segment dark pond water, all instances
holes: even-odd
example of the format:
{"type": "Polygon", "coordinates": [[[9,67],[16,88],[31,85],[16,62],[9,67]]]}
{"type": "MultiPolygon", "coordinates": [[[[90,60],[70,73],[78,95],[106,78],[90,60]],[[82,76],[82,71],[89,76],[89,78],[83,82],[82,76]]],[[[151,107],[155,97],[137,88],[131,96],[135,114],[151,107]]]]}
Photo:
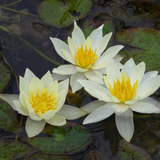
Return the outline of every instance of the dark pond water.
{"type": "MultiPolygon", "coordinates": [[[[43,0],[0,0],[0,42],[1,60],[11,73],[11,78],[8,84],[2,92],[3,93],[18,94],[18,89],[15,74],[19,79],[19,75],[23,76],[26,68],[28,68],[34,72],[37,77],[41,78],[48,70],[52,70],[58,65],[53,62],[66,63],[58,55],[54,49],[49,37],[56,37],[65,41],[70,36],[73,29],[73,19],[77,20],[77,24],[84,30],[86,37],[94,29],[104,23],[105,25],[104,34],[111,31],[114,33],[109,46],[117,44],[125,44],[125,49],[119,53],[124,55],[123,63],[132,56],[136,62],[145,61],[147,66],[147,71],[156,70],[160,71],[160,51],[157,44],[150,53],[146,48],[154,41],[160,43],[159,38],[155,36],[153,39],[146,40],[140,44],[136,41],[137,37],[133,40],[134,31],[127,43],[125,40],[120,40],[119,35],[124,36],[126,30],[132,31],[133,27],[140,36],[149,37],[153,34],[159,34],[160,24],[160,1],[152,0],[97,0],[87,1],[92,4],[87,8],[81,11],[77,10],[69,10],[66,14],[70,13],[72,21],[59,24],[60,19],[53,16],[53,23],[47,23],[47,19],[41,17],[38,9],[43,0]],[[148,32],[143,30],[148,27],[148,32]]],[[[123,140],[116,128],[114,115],[107,119],[98,123],[90,125],[82,126],[83,117],[77,120],[72,121],[63,127],[52,127],[47,125],[43,132],[34,139],[28,139],[24,128],[26,117],[23,118],[22,127],[18,127],[22,117],[9,107],[6,112],[0,113],[0,159],[35,159],[39,160],[43,159],[64,160],[68,159],[73,160],[112,160],[142,159],[147,160],[160,158],[160,115],[154,115],[134,114],[134,121],[135,129],[133,137],[130,143],[123,140]]],[[[88,96],[84,91],[80,91],[75,94],[69,93],[67,97],[66,103],[78,107],[80,107],[94,99],[88,96]]],[[[62,8],[67,4],[72,4],[74,0],[61,0],[62,8]]],[[[157,91],[152,97],[159,99],[159,92],[157,91]]],[[[1,101],[0,107],[7,105],[1,101]]],[[[83,0],[77,1],[79,3],[83,3],[83,0]]],[[[48,17],[51,15],[44,15],[48,17]]]]}

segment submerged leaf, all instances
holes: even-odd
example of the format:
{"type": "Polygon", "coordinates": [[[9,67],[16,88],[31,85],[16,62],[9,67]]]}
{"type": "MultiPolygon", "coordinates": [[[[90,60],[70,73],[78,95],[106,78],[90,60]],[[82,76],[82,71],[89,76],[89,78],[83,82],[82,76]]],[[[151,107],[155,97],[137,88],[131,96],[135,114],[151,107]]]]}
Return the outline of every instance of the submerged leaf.
{"type": "Polygon", "coordinates": [[[51,137],[44,137],[26,138],[22,138],[22,140],[39,149],[43,152],[45,153],[54,154],[67,154],[74,153],[80,151],[84,149],[91,143],[92,139],[88,131],[85,130],[85,129],[78,125],[71,123],[67,123],[65,126],[61,127],[59,127],[49,126],[44,129],[44,132],[51,137]]]}
{"type": "Polygon", "coordinates": [[[46,0],[40,4],[38,8],[38,13],[40,17],[46,23],[54,26],[60,28],[65,27],[73,23],[73,20],[76,20],[82,18],[89,12],[92,5],[92,1],[90,0],[84,0],[86,1],[79,0],[81,1],[71,0],[60,1],[58,0],[46,0]]]}
{"type": "Polygon", "coordinates": [[[119,144],[120,150],[119,148],[119,152],[120,160],[127,160],[131,159],[138,160],[152,160],[152,159],[148,153],[144,150],[143,149],[132,144],[127,142],[128,141],[122,140],[121,140],[119,144]]]}
{"type": "Polygon", "coordinates": [[[9,104],[4,101],[0,99],[0,129],[4,129],[8,131],[13,132],[20,128],[17,117],[15,111],[11,108],[9,104]]]}
{"type": "Polygon", "coordinates": [[[147,71],[155,70],[159,70],[160,68],[160,51],[159,53],[160,47],[160,31],[158,30],[142,28],[131,28],[118,33],[116,36],[116,40],[124,44],[135,48],[133,49],[120,52],[127,56],[126,57],[123,62],[127,61],[130,57],[134,58],[135,62],[138,63],[142,61],[143,61],[146,63],[147,71]]]}
{"type": "Polygon", "coordinates": [[[11,74],[7,68],[0,62],[0,93],[3,91],[9,82],[11,77],[11,74]]]}
{"type": "Polygon", "coordinates": [[[0,143],[0,159],[3,160],[16,160],[20,158],[27,157],[33,155],[36,151],[37,153],[37,149],[23,143],[13,140],[9,139],[11,140],[1,140],[0,143]]]}

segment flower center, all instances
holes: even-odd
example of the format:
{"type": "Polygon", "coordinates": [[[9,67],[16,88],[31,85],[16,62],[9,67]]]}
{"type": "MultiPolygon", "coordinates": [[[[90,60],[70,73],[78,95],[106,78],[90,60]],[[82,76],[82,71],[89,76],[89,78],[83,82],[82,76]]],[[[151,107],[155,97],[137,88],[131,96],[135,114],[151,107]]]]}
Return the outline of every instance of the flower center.
{"type": "Polygon", "coordinates": [[[110,84],[109,86],[111,87],[109,89],[112,95],[116,97],[118,100],[119,98],[119,101],[123,102],[133,99],[135,97],[137,88],[138,86],[138,80],[135,82],[133,86],[132,86],[130,82],[130,78],[129,76],[127,80],[126,72],[123,72],[123,73],[120,80],[119,81],[118,77],[116,83],[114,80],[114,84],[112,88],[110,84]]]}
{"type": "Polygon", "coordinates": [[[92,51],[94,50],[91,50],[91,47],[87,47],[87,46],[86,44],[84,49],[82,44],[81,43],[81,48],[78,48],[78,50],[75,54],[75,57],[77,65],[81,67],[81,68],[88,69],[86,68],[91,68],[93,63],[97,60],[97,57],[96,50],[92,51]]]}
{"type": "Polygon", "coordinates": [[[30,97],[29,100],[28,98],[29,102],[34,110],[35,113],[38,114],[43,114],[50,110],[54,110],[58,107],[57,106],[58,95],[56,94],[53,95],[53,91],[48,94],[47,92],[47,88],[45,88],[41,93],[39,88],[38,90],[37,88],[37,95],[35,95],[31,89],[30,93],[30,97]]]}

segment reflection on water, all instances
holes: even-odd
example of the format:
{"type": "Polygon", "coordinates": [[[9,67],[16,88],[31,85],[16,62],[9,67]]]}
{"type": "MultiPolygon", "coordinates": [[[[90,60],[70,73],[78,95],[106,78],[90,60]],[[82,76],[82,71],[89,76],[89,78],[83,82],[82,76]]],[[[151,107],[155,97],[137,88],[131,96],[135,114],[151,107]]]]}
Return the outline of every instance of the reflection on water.
{"type": "MultiPolygon", "coordinates": [[[[57,37],[65,41],[69,35],[70,37],[73,26],[72,24],[63,28],[57,28],[44,22],[38,15],[37,8],[42,1],[34,0],[19,0],[16,4],[14,0],[2,0],[0,3],[0,50],[18,77],[19,75],[23,76],[26,68],[30,68],[35,73],[37,77],[42,77],[47,70],[51,70],[59,64],[66,63],[58,56],[54,49],[49,37],[57,37]]],[[[160,117],[157,115],[147,115],[135,114],[134,123],[136,128],[130,145],[121,138],[116,128],[114,115],[104,121],[94,124],[83,126],[84,130],[75,129],[75,133],[82,132],[90,134],[92,139],[87,146],[82,146],[76,153],[61,152],[61,155],[54,155],[54,159],[59,160],[63,159],[90,160],[94,159],[98,160],[121,159],[131,159],[140,157],[147,159],[160,159],[160,117]]],[[[91,9],[87,15],[84,18],[77,20],[79,26],[85,31],[86,35],[91,32],[93,26],[96,27],[105,22],[109,27],[104,32],[112,31],[115,34],[126,29],[134,27],[141,27],[160,30],[160,2],[152,0],[128,0],[93,0],[91,9]]],[[[0,148],[8,148],[4,151],[7,156],[7,152],[12,144],[18,145],[17,143],[23,142],[21,152],[24,152],[24,149],[32,150],[32,154],[27,152],[21,156],[21,154],[15,155],[16,151],[20,152],[19,149],[15,149],[14,158],[27,159],[26,157],[38,159],[53,159],[52,153],[46,152],[44,148],[39,150],[24,143],[23,138],[26,138],[26,134],[24,130],[25,118],[24,118],[21,129],[18,129],[14,134],[7,129],[1,123],[0,132],[0,148]],[[17,134],[19,134],[18,141],[14,141],[17,134]],[[7,141],[8,138],[12,140],[7,141]],[[4,143],[1,142],[5,139],[4,143]]],[[[67,99],[67,103],[79,107],[92,100],[92,99],[85,91],[80,91],[75,94],[69,93],[67,99]]],[[[10,84],[8,86],[4,91],[4,93],[18,93],[17,85],[16,84],[14,74],[12,73],[10,84]]],[[[56,135],[57,143],[60,143],[65,135],[57,136],[61,133],[65,133],[67,131],[62,129],[53,135],[48,135],[41,133],[40,137],[52,138],[56,135]]],[[[84,118],[82,118],[71,122],[81,125],[84,118]]],[[[116,44],[115,37],[113,37],[110,45],[116,44]]],[[[72,11],[73,17],[79,16],[79,14],[73,14],[77,11],[72,11]]],[[[2,115],[10,114],[11,113],[5,110],[2,115]]],[[[126,49],[135,47],[127,45],[126,49]]],[[[5,121],[2,117],[0,117],[0,121],[5,121]]],[[[69,144],[65,144],[67,149],[68,145],[69,144]]],[[[18,120],[22,119],[18,116],[18,120]]],[[[12,118],[11,122],[13,122],[13,116],[12,118]]],[[[17,116],[15,112],[14,116],[17,116]]]]}

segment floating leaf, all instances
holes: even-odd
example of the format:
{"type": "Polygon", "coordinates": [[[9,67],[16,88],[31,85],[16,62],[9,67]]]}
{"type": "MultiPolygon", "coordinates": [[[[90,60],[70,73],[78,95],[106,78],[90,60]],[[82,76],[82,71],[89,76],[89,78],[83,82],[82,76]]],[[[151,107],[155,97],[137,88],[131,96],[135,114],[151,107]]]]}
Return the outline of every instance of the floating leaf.
{"type": "Polygon", "coordinates": [[[25,144],[18,141],[13,140],[9,139],[11,140],[1,140],[0,143],[0,159],[3,160],[17,160],[19,158],[27,157],[33,155],[36,151],[37,153],[37,149],[25,144]]]}
{"type": "Polygon", "coordinates": [[[120,160],[127,160],[131,159],[138,160],[152,160],[152,159],[148,153],[144,150],[132,144],[131,144],[124,140],[121,140],[119,144],[120,150],[119,148],[119,152],[120,160]]]}
{"type": "Polygon", "coordinates": [[[11,77],[11,74],[7,68],[0,62],[0,93],[4,90],[8,83],[11,77]]]}
{"type": "Polygon", "coordinates": [[[65,156],[55,155],[51,155],[40,152],[41,153],[37,152],[39,153],[36,153],[30,157],[26,158],[23,159],[26,160],[45,160],[43,159],[48,160],[71,160],[69,157],[65,156]]]}
{"type": "Polygon", "coordinates": [[[159,70],[160,68],[160,31],[152,29],[140,28],[131,28],[118,33],[116,36],[116,40],[126,45],[126,44],[137,49],[127,50],[120,53],[122,53],[127,56],[125,60],[127,60],[132,57],[133,57],[136,63],[143,61],[146,63],[147,69],[146,69],[147,71],[154,70],[159,70]]]}
{"type": "Polygon", "coordinates": [[[92,139],[88,131],[85,130],[85,129],[78,125],[72,123],[68,123],[64,126],[60,127],[49,126],[45,128],[44,132],[51,137],[44,137],[26,138],[22,138],[22,140],[39,149],[43,152],[45,153],[54,154],[67,154],[74,153],[80,151],[84,149],[91,143],[92,139]]]}
{"type": "Polygon", "coordinates": [[[13,132],[20,128],[17,117],[15,111],[11,108],[9,104],[4,101],[0,99],[0,128],[3,129],[7,130],[8,131],[13,132]]]}
{"type": "Polygon", "coordinates": [[[40,17],[46,23],[54,26],[60,28],[65,27],[73,23],[73,20],[76,20],[82,18],[89,12],[92,5],[92,1],[90,0],[81,1],[71,0],[66,0],[62,1],[56,0],[46,0],[40,4],[38,8],[38,13],[40,17]]]}

